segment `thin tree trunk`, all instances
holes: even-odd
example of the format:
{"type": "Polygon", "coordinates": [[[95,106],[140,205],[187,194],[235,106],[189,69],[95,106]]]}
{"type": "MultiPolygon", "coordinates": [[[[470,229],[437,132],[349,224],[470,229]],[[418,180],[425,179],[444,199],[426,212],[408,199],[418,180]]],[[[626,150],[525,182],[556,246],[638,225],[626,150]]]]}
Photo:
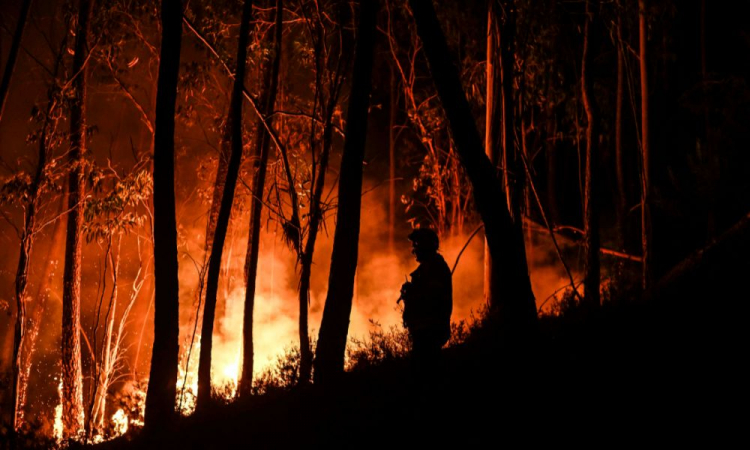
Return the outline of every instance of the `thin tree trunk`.
{"type": "Polygon", "coordinates": [[[546,113],[546,143],[547,183],[547,197],[549,221],[553,224],[558,223],[559,219],[559,214],[557,192],[557,137],[555,109],[554,105],[551,101],[548,105],[546,113]]]}
{"type": "MultiPolygon", "coordinates": [[[[323,125],[320,158],[316,164],[315,160],[314,143],[315,132],[314,121],[310,137],[310,147],[313,151],[312,180],[312,193],[309,203],[308,235],[303,250],[299,255],[300,264],[299,301],[299,325],[300,355],[299,384],[309,384],[312,370],[313,358],[308,329],[308,324],[310,297],[310,281],[313,258],[317,236],[323,216],[322,204],[327,170],[332,143],[333,117],[343,81],[344,60],[350,39],[339,36],[339,40],[333,40],[333,44],[338,50],[326,50],[326,34],[323,29],[322,18],[318,15],[313,37],[315,49],[315,89],[316,101],[321,104],[323,125]],[[328,62],[326,56],[338,53],[338,59],[332,72],[323,77],[328,62]],[[324,81],[329,82],[327,99],[323,89],[324,81]]],[[[348,10],[341,5],[339,23],[343,23],[343,16],[348,10]]],[[[337,32],[341,34],[341,29],[337,27],[337,32]]]]}
{"type": "Polygon", "coordinates": [[[503,288],[503,296],[498,294],[491,299],[491,307],[505,325],[504,331],[512,333],[527,331],[536,320],[536,308],[525,258],[525,252],[522,231],[520,235],[506,208],[497,208],[496,199],[502,198],[504,189],[483,149],[483,145],[463,90],[457,69],[448,56],[450,53],[431,2],[427,0],[410,0],[410,4],[438,94],[449,121],[453,139],[472,186],[475,203],[485,226],[485,233],[493,261],[493,276],[503,288]]]}
{"type": "MultiPolygon", "coordinates": [[[[26,319],[25,301],[30,259],[32,250],[38,204],[45,182],[45,169],[48,157],[48,134],[53,112],[57,107],[58,103],[55,97],[55,88],[51,87],[48,92],[48,103],[41,134],[38,144],[38,160],[35,174],[30,187],[31,194],[24,218],[24,225],[15,282],[15,294],[17,309],[16,323],[13,332],[13,350],[11,392],[12,399],[11,414],[11,423],[14,430],[20,425],[23,418],[23,409],[25,401],[26,383],[28,376],[23,375],[30,370],[29,362],[23,359],[26,319]]],[[[64,39],[57,56],[55,64],[54,77],[56,78],[62,63],[63,48],[68,39],[64,39]]],[[[32,327],[31,343],[35,340],[36,330],[32,327]]],[[[32,343],[30,349],[34,348],[32,343]]]]}
{"type": "MultiPolygon", "coordinates": [[[[262,199],[265,188],[265,180],[269,155],[270,137],[262,123],[259,119],[256,123],[256,149],[254,154],[258,156],[253,184],[251,202],[252,206],[251,211],[249,237],[244,268],[246,284],[245,303],[243,321],[243,352],[242,373],[239,381],[238,396],[247,396],[251,394],[252,390],[254,359],[253,324],[258,262],[260,251],[260,238],[262,207],[262,199]]],[[[270,66],[266,68],[263,84],[263,92],[265,97],[260,104],[266,117],[270,116],[274,109],[276,101],[282,49],[283,17],[283,0],[276,0],[275,23],[275,32],[272,37],[274,46],[273,60],[270,66]]]]}
{"type": "Polygon", "coordinates": [[[112,351],[114,326],[117,309],[119,269],[120,264],[121,234],[118,239],[116,252],[108,254],[112,268],[112,290],[105,320],[106,326],[100,358],[101,362],[98,366],[94,384],[94,388],[89,411],[88,434],[90,438],[103,432],[104,416],[106,409],[106,396],[112,376],[115,356],[112,351]]]}
{"type": "Polygon", "coordinates": [[[315,370],[315,382],[333,382],[343,373],[345,351],[351,312],[358,255],[358,244],[360,228],[362,173],[367,128],[369,97],[371,85],[375,28],[378,5],[377,0],[363,0],[360,4],[360,13],[352,85],[346,124],[346,138],[341,162],[337,217],[327,295],[316,349],[315,370]]]}
{"type": "Polygon", "coordinates": [[[617,192],[617,231],[619,250],[624,249],[625,243],[625,219],[627,204],[624,174],[622,140],[624,84],[624,53],[622,39],[622,20],[621,13],[618,12],[616,28],[617,65],[616,78],[615,133],[615,157],[617,192]]]}
{"type": "Polygon", "coordinates": [[[310,205],[310,215],[308,236],[301,259],[301,266],[299,290],[299,327],[300,349],[300,375],[299,382],[305,384],[309,382],[312,370],[313,356],[308,331],[308,311],[310,299],[310,285],[311,269],[316,240],[322,217],[321,203],[330,153],[332,128],[331,119],[333,108],[327,108],[327,117],[323,132],[323,148],[318,167],[319,171],[310,205]]]}
{"type": "Polygon", "coordinates": [[[237,54],[237,65],[233,87],[230,110],[231,134],[231,153],[218,216],[209,263],[205,302],[201,332],[201,342],[198,375],[198,392],[196,410],[203,410],[210,403],[211,395],[211,369],[213,330],[219,278],[224,247],[242,155],[242,92],[244,80],[253,0],[245,0],[243,5],[237,54]]]}
{"type": "MultiPolygon", "coordinates": [[[[488,1],[487,28],[486,73],[486,99],[485,128],[485,151],[493,167],[497,168],[498,158],[498,132],[502,131],[498,127],[498,112],[502,113],[502,93],[501,76],[494,62],[501,56],[498,55],[500,40],[500,17],[497,10],[496,0],[488,1]],[[501,94],[498,99],[498,87],[501,94]]],[[[493,285],[492,268],[492,261],[487,241],[485,238],[484,253],[484,297],[488,305],[494,291],[499,287],[493,285]]],[[[505,167],[502,172],[505,173],[505,167]]]]}
{"type": "Polygon", "coordinates": [[[596,16],[592,8],[590,0],[586,1],[586,19],[584,27],[584,35],[581,76],[582,99],[587,119],[586,140],[584,199],[584,251],[585,255],[584,274],[584,287],[586,303],[592,307],[598,307],[600,302],[599,295],[600,275],[599,252],[599,233],[597,203],[594,197],[598,191],[596,163],[598,159],[598,112],[593,94],[590,64],[591,58],[591,41],[596,38],[591,36],[591,26],[596,16]]]}
{"type": "Polygon", "coordinates": [[[2,80],[0,82],[0,123],[2,120],[3,114],[11,81],[14,71],[22,37],[30,8],[33,0],[24,0],[21,9],[11,45],[9,55],[5,67],[2,80]]]}
{"type": "Polygon", "coordinates": [[[389,219],[388,238],[389,252],[393,254],[395,247],[395,226],[396,204],[396,189],[395,182],[396,172],[395,168],[396,164],[395,159],[396,133],[396,117],[398,110],[398,91],[397,80],[395,70],[391,63],[390,72],[390,85],[389,134],[389,219]]]}
{"type": "Polygon", "coordinates": [[[90,0],[81,0],[79,4],[78,25],[76,32],[73,71],[75,78],[72,84],[75,96],[72,103],[70,115],[71,148],[70,155],[71,174],[69,180],[69,199],[68,207],[70,211],[68,218],[64,275],[62,327],[62,403],[63,439],[78,438],[84,430],[84,418],[80,338],[81,274],[83,209],[85,196],[85,161],[87,149],[86,136],[87,132],[86,117],[86,93],[88,73],[86,66],[88,25],[92,7],[90,0]]]}
{"type": "Polygon", "coordinates": [[[175,112],[182,34],[182,0],[162,0],[161,18],[162,35],[155,115],[154,154],[154,242],[155,290],[154,339],[144,421],[147,432],[158,432],[166,429],[174,422],[179,348],[179,297],[177,237],[175,210],[174,148],[175,112]]]}
{"type": "Polygon", "coordinates": [[[515,161],[515,141],[514,78],[516,20],[515,4],[514,0],[505,0],[503,17],[504,21],[500,35],[501,94],[502,98],[502,153],[503,181],[507,205],[512,219],[518,223],[520,212],[520,205],[515,199],[515,191],[519,185],[510,178],[514,176],[510,169],[511,163],[515,161]]]}
{"type": "Polygon", "coordinates": [[[64,242],[66,227],[62,215],[66,208],[67,195],[61,195],[61,216],[56,220],[47,257],[45,261],[44,271],[36,295],[37,303],[28,324],[28,329],[25,333],[24,350],[21,357],[21,372],[18,387],[18,403],[21,407],[18,411],[18,423],[23,423],[25,411],[23,407],[26,403],[26,398],[28,390],[28,384],[33,363],[33,358],[39,332],[49,298],[49,284],[54,272],[55,263],[55,257],[60,249],[59,244],[64,242]]]}
{"type": "Polygon", "coordinates": [[[639,49],[641,92],[641,145],[642,149],[641,168],[641,228],[642,234],[641,238],[643,263],[642,268],[642,286],[645,291],[650,287],[652,278],[651,257],[651,229],[650,206],[649,151],[648,102],[648,88],[646,19],[646,0],[639,0],[639,49]]]}

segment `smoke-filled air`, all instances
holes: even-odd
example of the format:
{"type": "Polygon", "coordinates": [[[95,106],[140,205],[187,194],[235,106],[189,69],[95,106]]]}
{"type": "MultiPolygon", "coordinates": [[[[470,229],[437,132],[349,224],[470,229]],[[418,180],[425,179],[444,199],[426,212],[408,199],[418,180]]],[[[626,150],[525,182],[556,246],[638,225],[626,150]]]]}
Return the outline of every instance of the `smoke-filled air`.
{"type": "MultiPolygon", "coordinates": [[[[538,403],[540,410],[515,416],[544,417],[546,404],[567,405],[548,392],[575,392],[583,401],[634,384],[627,374],[681,367],[661,359],[660,343],[678,341],[691,318],[675,319],[677,299],[711,291],[748,267],[735,259],[746,248],[750,205],[749,99],[746,26],[709,2],[581,1],[482,0],[467,2],[416,0],[12,0],[0,5],[0,448],[37,448],[96,445],[114,448],[225,447],[247,442],[258,447],[285,447],[278,435],[304,446],[334,447],[343,429],[352,440],[390,430],[390,419],[409,437],[430,436],[443,445],[436,423],[452,423],[452,433],[476,435],[483,398],[491,410],[538,403]]],[[[621,401],[652,391],[634,388],[621,401]]],[[[569,413],[543,418],[553,424],[569,413]]],[[[609,411],[628,410],[613,400],[609,411]]]]}

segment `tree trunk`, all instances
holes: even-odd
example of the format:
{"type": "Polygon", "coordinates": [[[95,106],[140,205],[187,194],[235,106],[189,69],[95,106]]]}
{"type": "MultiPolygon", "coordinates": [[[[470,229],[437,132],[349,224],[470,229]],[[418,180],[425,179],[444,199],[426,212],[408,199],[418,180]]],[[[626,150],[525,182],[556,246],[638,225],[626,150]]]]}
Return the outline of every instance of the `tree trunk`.
{"type": "Polygon", "coordinates": [[[520,186],[516,181],[511,179],[515,175],[510,171],[511,165],[516,168],[515,142],[514,79],[516,19],[515,5],[513,0],[506,0],[504,7],[503,24],[500,34],[500,56],[502,115],[502,152],[503,182],[507,204],[512,220],[517,223],[520,219],[520,205],[515,192],[520,186]]]}
{"type": "Polygon", "coordinates": [[[12,42],[8,58],[5,67],[2,80],[0,82],[0,123],[2,120],[3,115],[11,80],[13,75],[23,33],[32,1],[33,0],[24,0],[21,9],[12,42]]]}
{"type": "Polygon", "coordinates": [[[616,36],[617,58],[616,81],[615,131],[615,155],[617,194],[616,204],[617,206],[617,231],[619,250],[623,250],[625,245],[625,219],[627,207],[623,161],[622,140],[624,85],[625,80],[624,73],[624,51],[622,41],[622,19],[621,15],[618,11],[616,36]]]}
{"type": "Polygon", "coordinates": [[[40,283],[35,296],[37,303],[32,314],[27,323],[29,328],[25,332],[23,345],[24,351],[21,355],[20,372],[20,378],[18,384],[18,400],[17,423],[23,423],[29,378],[33,364],[33,357],[36,347],[36,342],[49,298],[49,284],[54,272],[55,258],[60,249],[59,244],[64,243],[66,227],[62,215],[66,208],[67,195],[62,195],[60,209],[61,216],[56,220],[51,242],[40,283]]]}
{"type": "Polygon", "coordinates": [[[390,73],[390,82],[389,86],[390,90],[389,119],[389,219],[388,238],[389,252],[393,253],[395,249],[395,227],[396,205],[396,188],[395,184],[396,170],[395,152],[396,142],[396,117],[398,110],[398,88],[396,74],[391,62],[390,73]]]}
{"type": "Polygon", "coordinates": [[[144,421],[147,433],[162,431],[171,425],[175,417],[175,406],[179,348],[179,297],[177,236],[175,210],[174,147],[175,113],[182,33],[182,0],[162,0],[161,18],[162,36],[155,114],[154,153],[154,240],[155,290],[154,339],[144,421]]]}
{"type": "MultiPolygon", "coordinates": [[[[208,216],[204,247],[206,255],[210,255],[216,230],[223,191],[226,181],[231,151],[231,127],[228,123],[224,131],[224,135],[219,147],[219,158],[217,164],[217,170],[214,180],[211,205],[208,216]]],[[[232,111],[228,111],[229,116],[232,111]]]]}
{"type": "Polygon", "coordinates": [[[87,148],[86,103],[87,73],[86,62],[88,49],[87,45],[88,25],[92,7],[90,0],[81,0],[79,4],[78,25],[76,32],[73,71],[75,78],[72,84],[75,96],[71,105],[70,120],[71,144],[70,157],[71,173],[69,179],[69,211],[67,229],[63,295],[62,332],[62,403],[63,439],[76,438],[84,431],[84,413],[82,395],[82,376],[80,338],[81,277],[82,233],[85,192],[85,163],[87,148]]]}
{"type": "Polygon", "coordinates": [[[332,105],[327,110],[323,134],[322,152],[319,164],[319,174],[315,184],[315,188],[310,203],[309,233],[301,259],[301,264],[299,296],[299,306],[300,372],[299,382],[305,384],[309,382],[312,369],[313,358],[308,331],[308,312],[310,297],[310,281],[314,250],[322,216],[321,204],[332,139],[332,126],[331,119],[333,111],[332,105]]]}
{"type": "Polygon", "coordinates": [[[485,225],[485,234],[493,261],[493,277],[498,285],[503,287],[503,296],[498,292],[489,302],[508,332],[528,330],[536,320],[536,308],[525,258],[523,235],[518,233],[506,208],[497,208],[497,199],[503,197],[504,189],[483,149],[482,141],[477,129],[456,68],[448,56],[449,50],[430,0],[410,0],[410,4],[438,94],[449,121],[452,136],[464,168],[472,185],[475,204],[485,225]]]}
{"type": "Polygon", "coordinates": [[[357,33],[357,43],[353,73],[353,78],[346,124],[346,138],[341,162],[337,217],[327,295],[316,349],[315,370],[315,381],[324,383],[334,381],[343,373],[345,351],[351,312],[358,253],[358,244],[360,228],[362,173],[367,128],[369,97],[371,85],[375,28],[378,5],[377,0],[365,0],[360,3],[360,17],[357,33]]]}
{"type": "MultiPolygon", "coordinates": [[[[493,167],[496,168],[498,163],[498,131],[498,116],[501,116],[503,102],[501,77],[494,61],[499,60],[500,28],[500,17],[496,0],[490,0],[488,4],[487,25],[486,78],[485,147],[485,151],[493,167]]],[[[488,245],[485,238],[484,255],[484,294],[485,302],[489,303],[494,291],[497,287],[493,286],[492,267],[492,261],[488,245]]]]}
{"type": "MultiPolygon", "coordinates": [[[[270,136],[262,123],[259,119],[256,123],[256,149],[254,153],[259,158],[255,161],[256,167],[256,172],[253,180],[249,237],[246,255],[245,271],[246,289],[243,322],[243,350],[242,373],[239,381],[238,392],[239,396],[247,396],[251,394],[253,378],[254,358],[253,325],[254,317],[253,312],[254,308],[257,276],[258,261],[260,250],[260,237],[262,206],[262,199],[265,188],[265,181],[269,154],[270,136]]],[[[283,14],[283,0],[276,0],[275,25],[275,32],[273,38],[274,50],[272,64],[266,68],[263,84],[263,92],[265,97],[262,101],[261,106],[266,117],[270,116],[275,107],[282,50],[283,14]]]]}
{"type": "MultiPolygon", "coordinates": [[[[15,294],[17,310],[16,322],[13,331],[13,347],[11,394],[12,399],[11,412],[11,424],[13,428],[19,427],[23,419],[23,408],[25,403],[26,385],[30,368],[30,355],[38,328],[38,324],[33,325],[30,331],[30,349],[24,352],[24,345],[26,321],[26,311],[25,306],[29,267],[35,229],[37,209],[43,187],[46,182],[45,175],[45,169],[48,157],[48,134],[53,112],[59,104],[54,99],[56,87],[51,87],[48,91],[48,103],[40,137],[38,143],[38,160],[35,174],[30,187],[31,194],[24,217],[24,225],[19,254],[19,259],[15,281],[15,294]],[[29,357],[24,357],[25,352],[29,357]]],[[[55,62],[54,77],[56,78],[62,63],[63,52],[62,45],[55,62]]],[[[56,226],[55,236],[59,236],[62,219],[60,218],[56,226]]],[[[63,199],[63,211],[66,206],[63,199]]],[[[38,311],[42,304],[37,304],[38,311]]]]}
{"type": "MultiPolygon", "coordinates": [[[[104,421],[106,409],[106,398],[113,374],[114,366],[117,356],[117,342],[119,335],[113,343],[115,321],[119,289],[119,275],[122,235],[118,235],[116,249],[112,250],[112,242],[113,236],[109,237],[110,250],[108,254],[109,262],[112,268],[112,289],[105,319],[105,333],[102,339],[103,344],[100,353],[99,362],[94,362],[96,368],[93,392],[90,402],[87,426],[87,434],[91,440],[96,435],[104,435],[104,421]]],[[[96,339],[96,332],[92,338],[96,339]]]]}
{"type": "Polygon", "coordinates": [[[650,287],[652,275],[651,264],[651,229],[650,206],[649,151],[648,102],[648,81],[646,44],[647,46],[645,0],[639,0],[639,49],[641,92],[641,145],[642,149],[641,168],[641,228],[642,234],[641,238],[643,263],[642,264],[642,286],[645,291],[650,287]]]}
{"type": "Polygon", "coordinates": [[[584,252],[585,256],[584,273],[584,286],[586,303],[592,307],[598,307],[600,302],[599,297],[600,275],[599,252],[599,233],[597,203],[594,197],[598,193],[596,162],[598,158],[598,113],[593,93],[593,85],[590,68],[592,40],[597,38],[592,36],[591,28],[597,14],[592,10],[591,1],[587,0],[586,5],[586,16],[584,28],[584,35],[581,76],[582,99],[587,119],[584,194],[584,252]]]}
{"type": "Polygon", "coordinates": [[[198,375],[198,392],[196,410],[203,410],[210,403],[211,395],[211,367],[213,330],[219,278],[224,245],[232,207],[242,154],[242,93],[245,76],[245,69],[251,17],[252,13],[252,0],[244,0],[242,14],[237,54],[237,65],[233,87],[230,110],[231,134],[231,153],[218,216],[209,263],[208,276],[206,286],[206,294],[201,333],[201,342],[198,375]]]}

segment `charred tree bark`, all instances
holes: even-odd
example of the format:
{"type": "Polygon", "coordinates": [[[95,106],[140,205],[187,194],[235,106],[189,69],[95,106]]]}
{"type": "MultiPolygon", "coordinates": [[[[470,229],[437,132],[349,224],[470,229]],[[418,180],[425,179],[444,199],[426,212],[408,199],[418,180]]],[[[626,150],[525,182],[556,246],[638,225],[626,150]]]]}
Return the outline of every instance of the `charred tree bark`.
{"type": "Polygon", "coordinates": [[[591,54],[592,40],[596,39],[591,30],[596,14],[592,9],[591,1],[587,0],[586,5],[586,18],[585,22],[581,74],[582,99],[587,119],[586,140],[584,199],[584,278],[585,302],[592,307],[598,307],[600,302],[599,296],[600,274],[599,247],[600,248],[597,203],[594,197],[598,193],[596,162],[598,158],[598,113],[593,93],[593,84],[591,76],[591,54]]]}
{"type": "Polygon", "coordinates": [[[201,343],[198,374],[198,392],[196,410],[203,410],[210,403],[211,395],[211,368],[213,331],[219,279],[224,245],[232,207],[242,154],[242,96],[251,18],[253,0],[245,0],[243,5],[237,54],[237,65],[233,86],[230,110],[231,134],[231,153],[218,216],[209,263],[208,276],[206,286],[206,295],[201,333],[201,343]]]}
{"type": "Polygon", "coordinates": [[[145,428],[147,432],[157,432],[169,427],[174,422],[179,349],[179,292],[174,177],[174,149],[175,113],[182,33],[182,0],[162,0],[161,18],[162,36],[155,114],[154,153],[154,244],[155,284],[154,338],[145,413],[145,428]]]}
{"type": "Polygon", "coordinates": [[[445,38],[430,0],[410,0],[410,4],[438,94],[449,121],[451,133],[463,165],[472,185],[475,203],[485,226],[485,234],[493,261],[493,277],[503,289],[503,296],[498,292],[489,303],[502,324],[506,326],[505,332],[527,331],[536,320],[536,308],[525,258],[523,235],[519,233],[506,208],[497,208],[497,199],[504,197],[504,189],[483,149],[482,141],[478,132],[455,65],[446,55],[450,54],[445,38]]]}
{"type": "Polygon", "coordinates": [[[369,94],[371,87],[375,27],[378,5],[377,0],[363,0],[360,4],[360,13],[351,92],[347,114],[346,135],[340,171],[337,217],[327,295],[316,350],[314,381],[324,383],[334,381],[343,373],[345,351],[351,312],[358,253],[358,244],[360,228],[362,174],[368,117],[369,94]]]}
{"type": "Polygon", "coordinates": [[[21,9],[11,45],[9,55],[4,70],[2,79],[0,82],[0,121],[2,121],[3,114],[11,81],[14,71],[20,45],[27,20],[28,14],[33,0],[24,0],[21,9]]]}
{"type": "Polygon", "coordinates": [[[85,164],[87,147],[86,98],[88,71],[86,67],[88,25],[92,7],[90,0],[81,0],[79,4],[78,21],[76,32],[73,72],[75,77],[72,84],[74,95],[70,115],[70,138],[71,144],[70,157],[71,173],[69,179],[68,214],[63,294],[62,333],[62,403],[63,439],[76,438],[84,431],[84,413],[82,395],[82,377],[80,341],[81,273],[83,207],[85,196],[85,164]]]}
{"type": "MultiPolygon", "coordinates": [[[[242,373],[239,381],[238,396],[247,396],[251,394],[253,378],[254,358],[253,325],[258,262],[260,251],[260,237],[262,206],[262,199],[265,188],[265,181],[269,156],[270,136],[262,122],[259,119],[256,123],[256,148],[254,153],[258,158],[254,161],[256,170],[253,180],[249,237],[244,270],[246,285],[243,325],[243,350],[242,373]]],[[[263,84],[263,98],[261,104],[264,116],[269,117],[275,108],[282,49],[283,15],[283,0],[276,0],[275,23],[273,38],[274,51],[272,64],[266,68],[263,84]]]]}
{"type": "Polygon", "coordinates": [[[648,124],[649,120],[647,56],[646,13],[646,0],[639,0],[639,58],[641,90],[641,204],[642,256],[643,260],[642,271],[642,286],[645,291],[650,287],[652,278],[651,257],[651,235],[649,157],[649,129],[648,124]]]}

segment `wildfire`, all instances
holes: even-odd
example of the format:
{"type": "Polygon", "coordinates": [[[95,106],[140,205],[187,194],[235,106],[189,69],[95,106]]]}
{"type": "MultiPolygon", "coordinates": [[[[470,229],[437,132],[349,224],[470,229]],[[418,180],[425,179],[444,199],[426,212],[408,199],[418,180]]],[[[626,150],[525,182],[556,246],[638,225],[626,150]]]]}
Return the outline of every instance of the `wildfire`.
{"type": "Polygon", "coordinates": [[[111,420],[113,428],[114,437],[122,436],[127,432],[129,423],[129,418],[125,413],[123,409],[118,409],[116,413],[111,417],[111,420]]]}
{"type": "Polygon", "coordinates": [[[63,433],[62,410],[62,394],[63,384],[61,377],[58,386],[58,398],[61,400],[55,408],[54,420],[53,431],[53,436],[55,440],[59,443],[62,439],[63,433]]]}

